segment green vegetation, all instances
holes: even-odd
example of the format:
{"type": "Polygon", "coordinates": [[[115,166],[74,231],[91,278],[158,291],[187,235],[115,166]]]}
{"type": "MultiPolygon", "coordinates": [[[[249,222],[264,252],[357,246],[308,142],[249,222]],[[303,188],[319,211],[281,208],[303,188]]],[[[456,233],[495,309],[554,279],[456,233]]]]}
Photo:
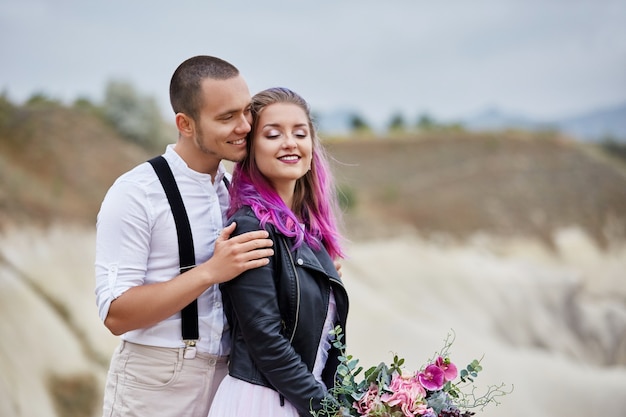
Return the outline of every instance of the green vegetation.
{"type": "Polygon", "coordinates": [[[351,211],[356,207],[357,203],[357,194],[355,189],[344,184],[337,186],[337,196],[339,205],[341,209],[345,212],[351,211]]]}
{"type": "Polygon", "coordinates": [[[119,132],[121,136],[148,149],[162,149],[166,143],[173,142],[172,129],[168,129],[164,123],[156,101],[153,97],[141,95],[130,83],[122,81],[111,81],[106,88],[104,103],[102,105],[102,112],[106,120],[119,132]]]}
{"type": "Polygon", "coordinates": [[[18,143],[21,138],[16,136],[17,131],[24,133],[25,127],[21,125],[36,113],[57,110],[74,110],[97,118],[111,127],[119,136],[148,150],[155,151],[161,151],[167,144],[176,140],[176,129],[164,121],[154,97],[141,94],[129,82],[119,81],[112,81],[106,86],[105,97],[102,103],[96,103],[84,97],[77,98],[71,106],[66,106],[60,101],[39,92],[34,94],[22,105],[15,104],[10,101],[6,93],[0,96],[0,138],[18,143]]]}
{"type": "MultiPolygon", "coordinates": [[[[14,105],[10,101],[4,92],[0,97],[0,131],[6,131],[12,122],[14,109],[14,105]]],[[[2,136],[0,136],[0,139],[2,139],[2,136]]]]}
{"type": "Polygon", "coordinates": [[[404,119],[404,117],[401,113],[397,113],[393,115],[392,115],[389,123],[388,124],[388,131],[391,132],[405,131],[406,129],[406,123],[404,119]]]}
{"type": "Polygon", "coordinates": [[[369,132],[371,129],[369,125],[364,118],[360,116],[361,115],[354,113],[350,118],[350,122],[349,124],[352,132],[355,133],[369,132]]]}
{"type": "Polygon", "coordinates": [[[625,161],[626,161],[626,143],[620,142],[614,138],[610,136],[603,139],[600,143],[600,147],[607,153],[612,156],[618,157],[625,161]]]}
{"type": "Polygon", "coordinates": [[[392,136],[417,137],[421,134],[456,132],[464,132],[465,129],[462,123],[458,122],[445,123],[439,122],[427,113],[420,114],[417,118],[416,124],[412,125],[406,121],[405,117],[401,113],[397,113],[392,115],[388,124],[387,125],[387,133],[392,136]]]}

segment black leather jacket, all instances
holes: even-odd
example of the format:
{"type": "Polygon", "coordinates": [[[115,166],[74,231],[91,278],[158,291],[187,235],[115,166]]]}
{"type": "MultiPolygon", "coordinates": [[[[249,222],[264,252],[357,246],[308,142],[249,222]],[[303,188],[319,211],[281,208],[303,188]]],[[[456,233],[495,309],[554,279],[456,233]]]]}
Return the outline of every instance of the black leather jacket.
{"type": "MultiPolygon", "coordinates": [[[[333,263],[326,250],[315,251],[304,243],[294,252],[290,251],[291,241],[269,224],[265,227],[274,243],[274,255],[267,266],[247,271],[236,278],[219,286],[222,292],[225,313],[231,327],[232,343],[229,368],[229,373],[233,377],[276,390],[294,406],[302,416],[310,416],[309,409],[319,410],[321,400],[333,383],[338,361],[339,351],[332,346],[322,377],[325,384],[321,384],[313,377],[312,372],[327,312],[331,286],[335,297],[337,309],[337,323],[345,330],[349,298],[333,263]]],[[[261,228],[259,222],[250,208],[244,206],[230,220],[237,221],[237,226],[233,236],[261,228]]]]}

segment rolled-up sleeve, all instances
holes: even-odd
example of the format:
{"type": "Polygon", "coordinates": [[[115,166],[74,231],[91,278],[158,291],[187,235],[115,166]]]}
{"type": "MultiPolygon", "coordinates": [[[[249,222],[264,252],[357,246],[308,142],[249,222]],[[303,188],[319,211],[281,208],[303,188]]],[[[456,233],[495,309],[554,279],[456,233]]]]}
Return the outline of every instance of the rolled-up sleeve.
{"type": "Polygon", "coordinates": [[[96,300],[100,318],[104,321],[107,317],[111,302],[130,288],[141,285],[145,282],[147,263],[150,247],[150,238],[151,216],[146,191],[138,184],[120,179],[113,184],[106,194],[97,217],[96,228],[96,252],[95,256],[96,300]]]}

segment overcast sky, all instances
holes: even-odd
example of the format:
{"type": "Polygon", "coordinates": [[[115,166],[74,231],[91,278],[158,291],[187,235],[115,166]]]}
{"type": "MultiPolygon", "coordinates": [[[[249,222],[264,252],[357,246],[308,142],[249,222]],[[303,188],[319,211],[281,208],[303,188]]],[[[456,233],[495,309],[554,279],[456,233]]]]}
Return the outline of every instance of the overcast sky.
{"type": "Polygon", "coordinates": [[[245,1],[99,0],[0,0],[0,90],[19,103],[37,91],[71,103],[78,95],[101,101],[106,83],[112,79],[129,81],[143,94],[155,96],[166,115],[169,110],[168,89],[171,74],[183,59],[200,54],[216,55],[235,63],[248,81],[252,93],[269,86],[284,85],[302,94],[317,112],[353,109],[375,124],[388,120],[391,114],[401,112],[411,121],[424,111],[439,120],[463,119],[491,107],[541,120],[550,120],[626,102],[626,0],[465,0],[453,1],[391,0],[249,0],[245,1]]]}

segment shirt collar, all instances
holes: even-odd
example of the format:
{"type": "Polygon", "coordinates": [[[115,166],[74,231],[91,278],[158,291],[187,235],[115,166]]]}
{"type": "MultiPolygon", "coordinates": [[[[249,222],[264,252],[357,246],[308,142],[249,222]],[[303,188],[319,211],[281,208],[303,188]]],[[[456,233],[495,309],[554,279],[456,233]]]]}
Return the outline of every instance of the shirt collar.
{"type": "MultiPolygon", "coordinates": [[[[203,182],[210,181],[212,179],[210,174],[198,172],[190,168],[187,164],[174,149],[175,144],[169,144],[166,148],[164,155],[163,155],[172,169],[184,174],[192,179],[203,182]]],[[[224,164],[220,162],[215,178],[214,184],[219,184],[224,176],[226,171],[224,164]]]]}

